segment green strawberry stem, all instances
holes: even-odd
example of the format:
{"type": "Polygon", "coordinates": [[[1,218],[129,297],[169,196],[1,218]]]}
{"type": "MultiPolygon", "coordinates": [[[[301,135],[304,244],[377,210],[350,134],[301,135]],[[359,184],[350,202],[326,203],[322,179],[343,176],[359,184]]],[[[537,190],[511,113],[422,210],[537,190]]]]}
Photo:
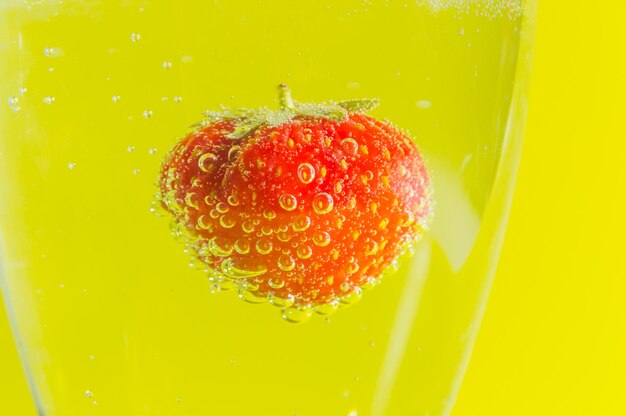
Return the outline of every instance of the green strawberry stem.
{"type": "Polygon", "coordinates": [[[281,110],[295,110],[295,105],[291,95],[291,91],[287,85],[282,83],[278,85],[279,91],[279,101],[281,110]]]}
{"type": "Polygon", "coordinates": [[[280,110],[289,113],[294,112],[301,115],[320,116],[334,118],[342,118],[347,113],[361,113],[369,111],[373,109],[379,105],[379,99],[360,99],[346,100],[337,102],[333,101],[319,104],[296,104],[293,99],[291,94],[291,90],[286,84],[282,83],[278,85],[279,91],[279,98],[280,110]]]}
{"type": "Polygon", "coordinates": [[[233,130],[228,136],[235,139],[243,137],[263,125],[271,127],[290,122],[295,116],[322,118],[338,121],[346,120],[349,114],[366,112],[376,107],[379,103],[379,99],[357,99],[341,101],[330,101],[317,104],[311,103],[298,103],[293,100],[290,88],[285,84],[279,84],[279,110],[273,110],[263,107],[255,109],[234,109],[224,108],[220,111],[207,111],[203,113],[205,117],[202,122],[194,124],[193,127],[203,127],[218,120],[229,119],[236,121],[233,130]]]}

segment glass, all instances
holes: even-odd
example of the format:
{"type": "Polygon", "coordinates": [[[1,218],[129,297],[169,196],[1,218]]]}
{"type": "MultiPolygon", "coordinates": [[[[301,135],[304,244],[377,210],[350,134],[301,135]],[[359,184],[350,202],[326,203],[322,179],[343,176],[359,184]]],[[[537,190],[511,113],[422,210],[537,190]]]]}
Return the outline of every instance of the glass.
{"type": "Polygon", "coordinates": [[[268,1],[106,1],[15,0],[0,5],[0,95],[6,103],[0,108],[0,221],[2,240],[2,290],[36,405],[41,415],[159,415],[251,414],[260,415],[449,415],[468,362],[494,272],[506,223],[520,151],[535,4],[521,1],[430,1],[326,0],[312,2],[268,1]],[[170,236],[167,219],[150,213],[161,163],[166,151],[200,119],[202,111],[230,107],[277,106],[275,86],[288,82],[296,99],[306,102],[376,97],[381,105],[370,114],[407,130],[424,154],[433,184],[435,207],[430,228],[411,256],[401,257],[397,270],[350,308],[297,325],[286,323],[272,305],[254,305],[236,300],[236,292],[188,260],[182,245],[170,236]]]}

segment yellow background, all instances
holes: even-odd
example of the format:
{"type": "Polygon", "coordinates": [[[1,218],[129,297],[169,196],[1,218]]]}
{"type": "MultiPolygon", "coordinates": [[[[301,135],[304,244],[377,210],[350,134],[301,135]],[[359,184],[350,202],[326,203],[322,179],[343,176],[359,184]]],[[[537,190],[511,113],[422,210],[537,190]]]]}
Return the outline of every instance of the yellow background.
{"type": "MultiPolygon", "coordinates": [[[[531,89],[529,121],[516,194],[498,273],[472,361],[455,410],[454,416],[526,415],[626,415],[626,218],[626,38],[626,4],[616,0],[605,2],[543,0],[540,6],[533,80],[531,89]]],[[[35,415],[4,317],[0,317],[0,414],[26,416],[35,415]]]]}

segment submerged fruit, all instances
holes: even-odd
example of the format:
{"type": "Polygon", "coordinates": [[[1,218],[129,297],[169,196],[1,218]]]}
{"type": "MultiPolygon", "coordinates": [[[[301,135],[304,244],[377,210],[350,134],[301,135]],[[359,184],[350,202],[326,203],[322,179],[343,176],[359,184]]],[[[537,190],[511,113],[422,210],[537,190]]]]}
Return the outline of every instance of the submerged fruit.
{"type": "Polygon", "coordinates": [[[253,302],[267,301],[282,308],[285,319],[297,322],[314,311],[325,315],[343,303],[350,303],[359,298],[362,288],[374,285],[400,254],[423,234],[431,214],[430,180],[419,151],[411,139],[391,124],[363,114],[378,103],[374,100],[358,100],[320,104],[294,104],[285,85],[281,87],[281,109],[231,110],[206,114],[206,119],[197,125],[195,130],[175,145],[164,160],[159,183],[159,199],[164,208],[174,217],[176,234],[182,237],[195,256],[212,269],[212,280],[238,285],[241,298],[253,302]]]}

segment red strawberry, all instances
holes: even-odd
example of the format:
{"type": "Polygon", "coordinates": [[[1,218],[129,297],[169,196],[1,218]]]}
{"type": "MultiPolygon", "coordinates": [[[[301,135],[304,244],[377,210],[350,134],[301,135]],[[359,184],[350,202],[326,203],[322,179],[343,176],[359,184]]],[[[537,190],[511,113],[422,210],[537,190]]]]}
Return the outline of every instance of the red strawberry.
{"type": "Polygon", "coordinates": [[[281,110],[230,110],[206,114],[206,120],[172,149],[164,160],[160,180],[160,202],[175,218],[175,233],[183,237],[195,256],[214,271],[212,279],[222,284],[233,283],[239,287],[240,297],[252,302],[266,301],[283,308],[283,316],[292,322],[310,316],[312,310],[322,314],[332,312],[341,304],[349,304],[360,297],[362,289],[375,285],[386,268],[425,231],[431,212],[430,181],[420,153],[411,139],[388,122],[377,120],[362,113],[377,104],[376,100],[358,100],[320,104],[294,104],[286,87],[281,85],[281,110]]]}

